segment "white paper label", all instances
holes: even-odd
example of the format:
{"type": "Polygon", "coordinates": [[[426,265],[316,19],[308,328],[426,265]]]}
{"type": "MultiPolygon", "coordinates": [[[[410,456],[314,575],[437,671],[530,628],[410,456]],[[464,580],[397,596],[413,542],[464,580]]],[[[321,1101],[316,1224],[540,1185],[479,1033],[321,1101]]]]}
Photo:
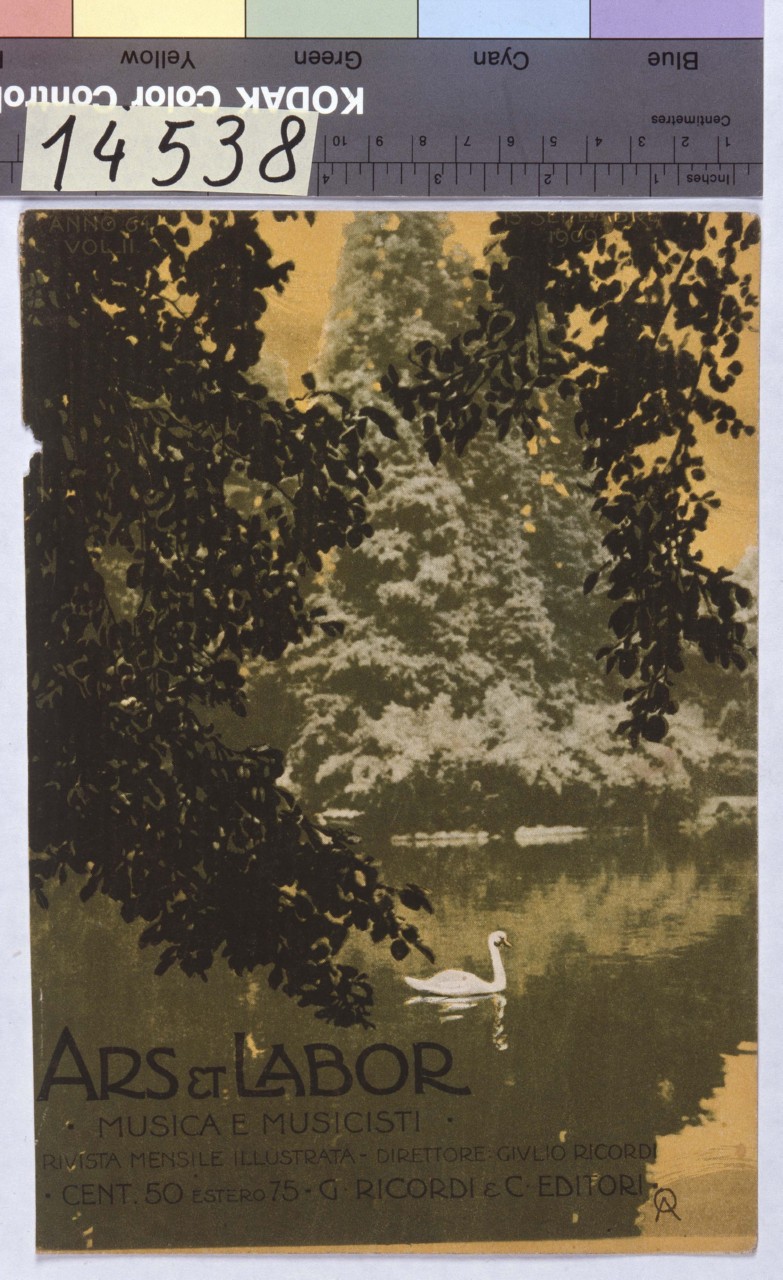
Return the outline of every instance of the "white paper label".
{"type": "Polygon", "coordinates": [[[44,192],[227,192],[243,194],[307,196],[318,117],[313,111],[233,110],[202,108],[115,107],[31,103],[28,108],[21,190],[44,192]]]}

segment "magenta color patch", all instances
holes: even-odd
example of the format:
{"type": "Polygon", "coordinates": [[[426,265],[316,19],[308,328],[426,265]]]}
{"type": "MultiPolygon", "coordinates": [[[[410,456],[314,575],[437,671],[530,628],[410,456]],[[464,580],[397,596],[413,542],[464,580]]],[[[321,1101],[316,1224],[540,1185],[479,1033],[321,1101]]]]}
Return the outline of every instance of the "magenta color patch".
{"type": "Polygon", "coordinates": [[[59,37],[72,35],[72,0],[0,0],[0,36],[17,37],[59,37]]]}
{"type": "Polygon", "coordinates": [[[676,39],[761,37],[763,32],[763,0],[592,0],[591,15],[591,37],[596,38],[639,38],[676,39]]]}

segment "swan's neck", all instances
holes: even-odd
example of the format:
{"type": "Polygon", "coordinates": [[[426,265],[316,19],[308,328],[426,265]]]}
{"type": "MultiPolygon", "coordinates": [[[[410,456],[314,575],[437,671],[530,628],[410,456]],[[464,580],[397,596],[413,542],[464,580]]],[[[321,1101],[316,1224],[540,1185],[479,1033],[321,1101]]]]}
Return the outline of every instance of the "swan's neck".
{"type": "Polygon", "coordinates": [[[499,991],[504,989],[506,982],[506,978],[504,966],[500,951],[500,947],[490,943],[489,949],[491,957],[493,976],[492,985],[499,991]]]}

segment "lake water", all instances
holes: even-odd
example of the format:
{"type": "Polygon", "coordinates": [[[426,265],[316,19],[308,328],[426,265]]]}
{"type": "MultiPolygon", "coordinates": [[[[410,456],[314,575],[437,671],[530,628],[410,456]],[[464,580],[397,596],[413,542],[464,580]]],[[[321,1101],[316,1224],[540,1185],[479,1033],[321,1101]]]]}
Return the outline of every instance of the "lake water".
{"type": "MultiPolygon", "coordinates": [[[[220,1130],[197,1138],[163,1137],[151,1144],[164,1151],[221,1151],[221,1173],[190,1167],[175,1176],[183,1191],[183,1204],[134,1212],[86,1210],[100,1245],[186,1245],[625,1238],[643,1235],[748,1236],[754,1234],[756,980],[755,851],[749,835],[696,843],[676,834],[644,846],[637,832],[538,850],[494,842],[481,848],[389,848],[378,851],[390,883],[418,882],[430,892],[437,911],[420,921],[439,968],[462,968],[490,977],[487,935],[497,928],[508,932],[507,987],[503,995],[458,1003],[415,1000],[402,975],[425,976],[434,969],[416,952],[400,964],[362,937],[344,955],[369,975],[375,988],[375,1030],[336,1030],[267,988],[262,973],[238,979],[217,962],[206,984],[174,972],[155,979],[153,956],[134,947],[132,932],[106,900],[80,906],[70,885],[53,893],[49,912],[33,911],[35,955],[43,996],[35,1002],[38,1058],[44,1062],[65,1021],[87,1053],[97,1045],[176,1046],[177,1064],[226,1064],[230,1081],[232,1035],[246,1032],[247,1081],[254,1082],[272,1044],[283,1042],[302,1072],[302,1046],[309,1041],[338,1044],[348,1064],[371,1043],[390,1043],[411,1063],[414,1042],[442,1044],[454,1058],[447,1080],[471,1093],[413,1092],[412,1079],[389,1095],[237,1101],[227,1086],[216,1101],[76,1105],[81,1089],[56,1089],[42,1122],[41,1151],[62,1145],[63,1124],[74,1123],[81,1147],[95,1148],[97,1115],[213,1111],[220,1130]],[[293,1178],[296,1202],[204,1207],[197,1190],[208,1179],[268,1189],[270,1176],[293,1178]],[[325,1153],[328,1164],[280,1166],[282,1151],[325,1153]],[[247,1134],[226,1136],[231,1115],[246,1112],[247,1134]],[[362,1116],[355,1134],[339,1130],[346,1108],[362,1116]],[[316,1110],[331,1117],[325,1137],[314,1130],[316,1110]],[[334,1198],[317,1190],[324,1178],[334,1179],[334,1198]]],[[[395,1084],[396,1058],[377,1055],[375,1084],[395,1084]]],[[[113,1144],[127,1163],[128,1138],[113,1144]]],[[[130,1145],[150,1148],[149,1136],[130,1145]]]]}

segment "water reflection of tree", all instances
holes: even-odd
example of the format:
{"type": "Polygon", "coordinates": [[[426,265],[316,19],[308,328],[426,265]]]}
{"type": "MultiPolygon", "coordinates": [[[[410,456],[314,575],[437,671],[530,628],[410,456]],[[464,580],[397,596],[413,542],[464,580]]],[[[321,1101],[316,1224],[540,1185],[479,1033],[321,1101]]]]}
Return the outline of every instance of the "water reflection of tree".
{"type": "MultiPolygon", "coordinates": [[[[472,1061],[471,1078],[481,1081],[481,1098],[498,1100],[481,1113],[480,1130],[487,1145],[553,1143],[564,1130],[567,1144],[609,1141],[653,1144],[657,1138],[698,1120],[701,1101],[723,1083],[723,1054],[732,1052],[740,1041],[755,1039],[755,958],[753,854],[739,843],[717,856],[702,847],[700,861],[683,856],[683,847],[648,852],[643,875],[625,870],[617,857],[592,855],[590,867],[551,861],[547,879],[540,864],[513,881],[519,852],[486,863],[484,898],[475,889],[476,873],[455,859],[440,889],[443,948],[454,942],[448,958],[476,955],[488,920],[503,919],[514,947],[504,1025],[510,1052],[495,1054],[486,1027],[467,1017],[449,1026],[456,1059],[472,1061]],[[462,902],[475,900],[467,936],[462,902]],[[515,906],[508,885],[517,885],[515,906]]],[[[517,1205],[520,1239],[634,1234],[638,1197],[536,1198],[517,1205]]],[[[521,1165],[526,1178],[536,1187],[538,1174],[645,1173],[645,1160],[521,1165]]]]}
{"type": "Polygon", "coordinates": [[[513,986],[515,973],[543,973],[553,954],[571,934],[591,957],[605,957],[619,954],[653,957],[692,945],[717,930],[726,915],[742,915],[755,888],[755,867],[752,846],[737,833],[731,851],[713,856],[705,845],[689,847],[682,837],[666,846],[654,845],[645,851],[634,849],[630,867],[627,838],[540,852],[495,845],[468,853],[433,849],[389,854],[389,861],[398,854],[397,876],[415,874],[438,895],[439,912],[430,929],[437,955],[468,969],[483,956],[486,931],[499,926],[513,930],[514,955],[509,977],[513,986]],[[466,921],[464,903],[471,902],[470,919],[466,921]]]}
{"type": "MultiPolygon", "coordinates": [[[[723,1083],[722,1053],[731,1052],[741,1039],[755,1039],[754,938],[746,918],[725,919],[714,935],[681,955],[664,955],[645,963],[630,959],[595,965],[578,945],[566,943],[542,976],[529,979],[524,1000],[509,1003],[507,1026],[514,1057],[513,1094],[519,1137],[551,1142],[565,1129],[569,1143],[602,1141],[652,1143],[662,1134],[676,1132],[699,1116],[699,1101],[723,1083]]],[[[588,1202],[562,1201],[560,1229],[566,1234],[634,1234],[633,1222],[638,1201],[595,1197],[588,1202]],[[574,1209],[580,1210],[579,1230],[570,1227],[567,1220],[574,1209]]],[[[631,1161],[622,1164],[590,1162],[578,1166],[579,1172],[643,1173],[643,1162],[631,1161]]],[[[496,1141],[510,1141],[508,1115],[500,1105],[493,1120],[496,1141]]],[[[536,1222],[527,1225],[536,1235],[536,1222]]]]}
{"type": "MultiPolygon", "coordinates": [[[[402,1044],[428,1038],[450,1046],[459,1076],[474,1089],[470,1099],[427,1098],[424,1143],[482,1144],[494,1152],[501,1146],[555,1143],[564,1129],[567,1143],[609,1141],[649,1143],[698,1119],[701,1101],[723,1083],[722,1054],[755,1037],[753,896],[740,850],[724,853],[717,863],[704,856],[691,906],[697,916],[703,903],[721,900],[708,936],[684,918],[659,950],[636,955],[625,943],[619,923],[613,956],[592,951],[566,920],[557,935],[533,931],[528,943],[511,925],[510,982],[503,1019],[510,1049],[499,1054],[493,1045],[488,1011],[475,1009],[444,1026],[433,1009],[407,1008],[399,971],[391,966],[377,973],[379,1038],[402,1044]],[[679,929],[680,946],[670,945],[679,929]],[[539,965],[529,963],[538,948],[539,965]]],[[[186,978],[174,970],[152,988],[138,980],[140,958],[127,931],[114,928],[111,905],[100,900],[91,933],[85,933],[85,918],[67,885],[53,896],[52,911],[38,918],[37,956],[45,969],[48,932],[73,961],[68,975],[49,965],[49,1009],[67,1010],[74,1029],[92,1043],[176,1043],[180,1061],[199,1061],[207,1047],[218,1062],[235,1029],[253,1030],[260,1046],[281,1039],[294,1046],[312,1038],[310,1016],[261,984],[256,996],[239,1008],[240,979],[224,971],[212,983],[187,986],[188,1023],[179,1018],[186,978]],[[94,1010],[94,971],[113,973],[116,986],[114,1010],[94,1010]]],[[[504,1166],[496,1160],[478,1169],[479,1175],[522,1174],[533,1189],[512,1208],[494,1201],[470,1206],[476,1239],[544,1239],[634,1235],[639,1197],[539,1198],[538,1174],[644,1173],[644,1162],[560,1164],[516,1161],[504,1166]]],[[[485,944],[484,903],[467,920],[462,893],[473,894],[477,875],[443,868],[447,891],[439,918],[444,960],[477,958],[485,944]],[[446,952],[448,938],[461,936],[460,944],[446,952]]],[[[415,1225],[418,1240],[453,1238],[467,1208],[417,1205],[415,1225]]],[[[350,1224],[356,1239],[393,1239],[400,1218],[380,1205],[370,1220],[350,1224]]],[[[625,901],[618,864],[607,854],[591,868],[596,883],[612,869],[610,893],[625,901]]],[[[367,1032],[342,1031],[340,1042],[348,1057],[368,1044],[367,1032]]],[[[338,1217],[321,1231],[323,1242],[338,1241],[345,1223],[338,1217]]],[[[660,875],[673,859],[659,853],[647,863],[650,875],[660,875]]],[[[553,895],[569,878],[560,866],[550,872],[553,895]]],[[[492,870],[493,878],[508,876],[509,858],[492,870]]],[[[50,1047],[60,1025],[47,1027],[42,1041],[50,1047]]],[[[411,1145],[410,1137],[383,1139],[388,1145],[411,1145]]],[[[341,1105],[319,1098],[319,1109],[341,1105]]]]}

